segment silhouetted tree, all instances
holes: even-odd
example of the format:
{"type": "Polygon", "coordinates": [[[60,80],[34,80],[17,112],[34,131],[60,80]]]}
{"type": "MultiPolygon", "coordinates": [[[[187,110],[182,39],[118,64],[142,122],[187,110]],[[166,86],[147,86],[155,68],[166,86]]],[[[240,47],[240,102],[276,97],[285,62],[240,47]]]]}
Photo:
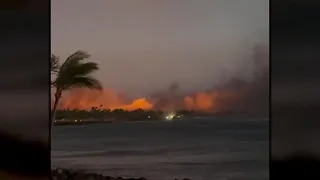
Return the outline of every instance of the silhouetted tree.
{"type": "Polygon", "coordinates": [[[51,60],[51,72],[56,73],[56,79],[52,83],[52,85],[55,89],[54,100],[54,104],[52,112],[51,123],[53,123],[55,117],[56,109],[60,99],[63,92],[75,88],[88,88],[93,89],[102,90],[102,86],[100,82],[95,78],[91,76],[93,72],[97,71],[99,68],[96,62],[84,62],[82,61],[90,57],[90,55],[82,51],[78,51],[68,57],[64,63],[60,67],[59,62],[59,57],[52,55],[51,60]]]}

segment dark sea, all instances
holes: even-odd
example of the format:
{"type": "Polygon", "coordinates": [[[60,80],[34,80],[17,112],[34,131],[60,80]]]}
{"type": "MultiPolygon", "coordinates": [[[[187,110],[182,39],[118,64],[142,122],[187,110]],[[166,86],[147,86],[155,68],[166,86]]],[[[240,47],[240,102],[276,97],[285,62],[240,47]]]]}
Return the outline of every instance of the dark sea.
{"type": "Polygon", "coordinates": [[[114,123],[112,124],[97,124],[78,126],[55,126],[52,131],[52,166],[66,168],[84,169],[90,172],[95,172],[110,176],[135,177],[144,177],[151,180],[172,180],[175,178],[189,178],[193,180],[265,180],[269,179],[269,123],[268,119],[247,119],[225,118],[198,118],[198,119],[167,121],[141,122],[114,123]]]}

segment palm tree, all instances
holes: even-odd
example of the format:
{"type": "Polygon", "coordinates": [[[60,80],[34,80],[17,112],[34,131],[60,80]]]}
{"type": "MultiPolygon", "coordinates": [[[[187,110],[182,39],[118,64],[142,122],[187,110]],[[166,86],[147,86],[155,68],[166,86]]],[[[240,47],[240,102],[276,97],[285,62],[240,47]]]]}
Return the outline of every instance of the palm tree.
{"type": "Polygon", "coordinates": [[[63,92],[75,88],[87,88],[99,90],[102,90],[102,84],[96,79],[91,74],[99,69],[98,64],[93,62],[84,62],[84,60],[91,56],[85,52],[81,51],[78,51],[71,55],[70,55],[62,65],[60,65],[58,56],[52,55],[51,60],[51,73],[56,75],[55,80],[51,82],[52,87],[55,88],[54,103],[51,116],[51,123],[53,124],[58,103],[61,98],[63,92]]]}

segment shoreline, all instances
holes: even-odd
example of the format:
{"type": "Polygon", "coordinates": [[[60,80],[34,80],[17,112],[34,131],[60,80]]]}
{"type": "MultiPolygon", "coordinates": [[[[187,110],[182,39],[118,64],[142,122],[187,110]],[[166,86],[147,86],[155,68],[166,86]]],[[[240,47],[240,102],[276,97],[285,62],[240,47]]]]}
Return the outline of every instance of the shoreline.
{"type": "MultiPolygon", "coordinates": [[[[110,124],[117,123],[136,122],[154,122],[167,121],[169,120],[161,119],[155,119],[137,120],[133,120],[115,119],[110,120],[100,119],[94,119],[86,120],[88,119],[78,120],[73,120],[69,119],[71,120],[55,120],[54,124],[52,125],[57,126],[74,126],[81,125],[100,124],[110,124]]],[[[200,117],[192,116],[188,116],[190,117],[186,117],[170,120],[173,121],[185,119],[197,119],[200,117]]],[[[237,118],[258,118],[269,119],[269,117],[262,117],[256,116],[258,117],[252,116],[242,116],[237,118]]],[[[201,116],[203,117],[222,118],[229,118],[234,116],[201,116]]]]}
{"type": "Polygon", "coordinates": [[[54,126],[64,126],[77,125],[81,125],[98,124],[106,124],[117,123],[134,122],[151,122],[164,121],[162,120],[123,120],[119,121],[103,120],[76,120],[78,121],[72,120],[56,120],[54,124],[54,126]]]}
{"type": "MultiPolygon", "coordinates": [[[[161,119],[150,119],[140,120],[120,119],[113,118],[111,119],[80,119],[76,120],[72,119],[56,120],[55,121],[53,125],[56,126],[60,126],[77,125],[81,125],[98,124],[103,124],[118,123],[135,122],[154,122],[167,121],[169,120],[161,119]]],[[[186,119],[184,118],[181,118],[177,119],[172,119],[175,120],[186,119]]]]}
{"type": "Polygon", "coordinates": [[[78,125],[82,125],[97,124],[102,124],[115,123],[111,121],[96,120],[92,121],[87,121],[83,120],[77,121],[72,120],[62,121],[56,120],[53,125],[56,126],[63,126],[78,125]]]}
{"type": "MultiPolygon", "coordinates": [[[[95,173],[86,172],[85,170],[76,170],[64,168],[57,168],[51,170],[51,179],[54,180],[151,180],[144,177],[118,177],[106,176],[101,174],[95,173]]],[[[176,179],[178,178],[176,178],[172,178],[172,180],[192,180],[188,178],[176,179]]]]}

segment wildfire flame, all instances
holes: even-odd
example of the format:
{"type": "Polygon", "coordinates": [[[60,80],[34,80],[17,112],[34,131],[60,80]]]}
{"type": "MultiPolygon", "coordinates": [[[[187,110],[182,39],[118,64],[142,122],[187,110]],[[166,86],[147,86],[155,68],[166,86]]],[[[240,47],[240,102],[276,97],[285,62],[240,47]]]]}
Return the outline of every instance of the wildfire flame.
{"type": "Polygon", "coordinates": [[[152,104],[145,98],[141,98],[134,100],[130,102],[122,95],[110,89],[103,90],[103,92],[86,89],[76,89],[63,95],[62,99],[58,106],[59,109],[84,109],[88,110],[94,107],[104,109],[119,109],[132,110],[141,108],[145,110],[152,109],[152,104]]]}
{"type": "Polygon", "coordinates": [[[150,99],[143,97],[130,101],[126,96],[115,91],[111,89],[106,89],[102,91],[97,91],[85,89],[76,89],[72,91],[64,94],[60,102],[59,101],[58,109],[84,109],[88,110],[94,107],[104,109],[108,109],[112,110],[117,109],[122,109],[130,111],[137,109],[149,110],[158,109],[166,111],[179,109],[196,110],[196,111],[209,112],[217,111],[219,108],[219,104],[218,102],[221,97],[226,97],[227,94],[231,98],[230,93],[210,91],[211,92],[197,92],[193,94],[186,96],[178,98],[173,99],[169,99],[166,104],[162,105],[159,107],[155,108],[155,106],[160,99],[150,99]],[[176,106],[168,106],[171,104],[180,104],[176,106]],[[167,106],[175,108],[173,109],[167,108],[169,107],[167,106]]]}

